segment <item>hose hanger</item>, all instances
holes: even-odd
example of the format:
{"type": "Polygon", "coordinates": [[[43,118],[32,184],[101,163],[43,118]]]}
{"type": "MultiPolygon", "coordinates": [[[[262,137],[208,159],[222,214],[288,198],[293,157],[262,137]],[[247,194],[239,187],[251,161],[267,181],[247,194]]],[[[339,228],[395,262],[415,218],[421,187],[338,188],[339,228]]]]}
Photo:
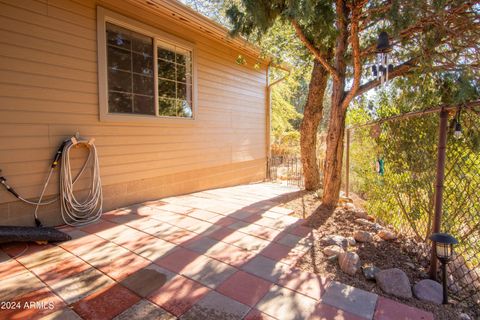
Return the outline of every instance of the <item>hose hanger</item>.
{"type": "Polygon", "coordinates": [[[60,200],[60,206],[62,217],[65,223],[72,226],[78,226],[87,224],[95,221],[99,219],[102,213],[103,199],[98,157],[97,150],[94,142],[94,138],[89,139],[81,138],[78,131],[76,135],[62,142],[54,156],[40,196],[37,201],[32,201],[24,198],[20,195],[8,184],[6,177],[0,176],[0,182],[8,192],[20,200],[28,204],[35,205],[34,218],[37,227],[43,226],[38,216],[38,210],[40,206],[48,205],[60,200]],[[84,146],[90,151],[87,158],[78,174],[73,178],[71,170],[70,159],[70,155],[71,147],[84,146]],[[91,183],[89,183],[90,188],[87,195],[83,201],[77,198],[74,193],[74,185],[83,175],[89,164],[92,170],[91,183]],[[54,170],[61,163],[59,184],[60,194],[49,200],[43,201],[44,196],[54,170]]]}

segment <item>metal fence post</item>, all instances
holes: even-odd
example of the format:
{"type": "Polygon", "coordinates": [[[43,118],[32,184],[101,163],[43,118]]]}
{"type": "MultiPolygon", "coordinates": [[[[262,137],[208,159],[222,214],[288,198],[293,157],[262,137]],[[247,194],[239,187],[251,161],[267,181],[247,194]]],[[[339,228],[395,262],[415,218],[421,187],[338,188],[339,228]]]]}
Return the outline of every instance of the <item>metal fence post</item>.
{"type": "MultiPolygon", "coordinates": [[[[439,134],[437,159],[436,178],[435,200],[433,225],[432,228],[432,233],[440,232],[442,215],[443,200],[444,178],[445,174],[446,152],[447,133],[448,125],[448,112],[443,109],[440,113],[439,134]]],[[[436,280],[437,274],[438,263],[435,250],[435,244],[433,241],[431,251],[430,278],[436,280]]]]}
{"type": "Polygon", "coordinates": [[[349,182],[350,160],[350,128],[347,128],[346,133],[346,182],[345,180],[346,186],[345,185],[346,192],[346,196],[348,199],[349,195],[349,182]]]}

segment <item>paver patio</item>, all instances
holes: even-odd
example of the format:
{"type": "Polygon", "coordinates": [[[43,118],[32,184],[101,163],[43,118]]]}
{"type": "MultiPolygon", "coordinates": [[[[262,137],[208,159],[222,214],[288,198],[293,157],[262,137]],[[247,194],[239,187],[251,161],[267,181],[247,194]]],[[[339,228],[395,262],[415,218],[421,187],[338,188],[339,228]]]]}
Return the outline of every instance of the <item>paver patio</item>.
{"type": "Polygon", "coordinates": [[[434,319],[431,314],[322,277],[295,269],[295,262],[307,251],[315,237],[311,229],[302,225],[305,221],[290,216],[291,211],[279,206],[283,196],[299,191],[293,188],[269,183],[261,183],[211,190],[153,201],[105,213],[98,223],[80,228],[62,227],[73,237],[70,241],[53,245],[19,244],[4,244],[0,251],[0,279],[2,283],[0,302],[15,302],[0,310],[0,319],[231,319],[404,319],[434,319]]]}

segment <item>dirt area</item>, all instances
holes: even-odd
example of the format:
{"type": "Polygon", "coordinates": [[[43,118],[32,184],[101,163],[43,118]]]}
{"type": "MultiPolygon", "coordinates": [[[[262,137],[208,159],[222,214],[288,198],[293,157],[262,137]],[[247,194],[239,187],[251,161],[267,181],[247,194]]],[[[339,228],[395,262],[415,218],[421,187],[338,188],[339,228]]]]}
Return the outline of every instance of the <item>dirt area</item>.
{"type": "MultiPolygon", "coordinates": [[[[367,281],[360,270],[355,276],[351,276],[341,271],[336,259],[328,259],[323,253],[323,246],[316,240],[314,246],[297,264],[300,269],[321,274],[337,281],[378,294],[415,307],[430,311],[435,314],[435,319],[460,319],[459,315],[463,312],[469,314],[472,320],[476,318],[473,310],[458,302],[454,301],[445,306],[422,302],[414,298],[408,299],[402,299],[386,294],[376,285],[375,281],[367,281]]],[[[385,241],[376,236],[371,243],[358,243],[353,247],[349,247],[351,251],[356,251],[360,258],[362,265],[373,265],[381,269],[396,268],[402,269],[407,275],[412,284],[429,277],[427,273],[429,261],[417,259],[418,242],[400,235],[397,240],[385,241]]],[[[372,227],[361,225],[355,222],[355,212],[340,208],[329,210],[319,207],[320,201],[314,192],[300,191],[295,196],[285,200],[283,206],[294,210],[297,217],[308,219],[310,225],[315,227],[318,231],[318,238],[329,235],[353,236],[353,231],[362,230],[376,233],[372,227]]],[[[357,211],[365,209],[362,200],[357,197],[353,196],[354,204],[357,211]]]]}

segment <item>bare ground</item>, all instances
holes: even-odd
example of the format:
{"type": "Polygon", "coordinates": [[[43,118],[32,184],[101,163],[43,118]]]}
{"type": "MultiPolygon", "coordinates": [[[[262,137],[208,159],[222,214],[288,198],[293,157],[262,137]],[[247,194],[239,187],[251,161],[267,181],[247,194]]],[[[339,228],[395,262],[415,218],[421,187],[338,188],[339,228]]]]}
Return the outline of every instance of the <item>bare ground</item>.
{"type": "MultiPolygon", "coordinates": [[[[328,259],[323,253],[323,248],[317,240],[313,247],[297,264],[300,269],[321,274],[337,281],[378,294],[414,307],[430,311],[435,315],[435,319],[460,319],[459,315],[463,312],[469,314],[472,319],[480,319],[475,317],[475,311],[459,302],[453,301],[448,305],[437,305],[420,301],[414,298],[408,299],[402,299],[386,294],[377,286],[375,282],[366,280],[360,271],[354,276],[343,273],[340,269],[336,260],[328,259]]],[[[399,235],[399,239],[392,241],[383,241],[377,235],[372,243],[357,243],[354,248],[361,260],[362,265],[371,264],[381,269],[400,268],[406,273],[412,284],[429,277],[427,273],[429,261],[417,259],[418,243],[412,239],[399,235]]],[[[320,207],[320,201],[314,192],[300,191],[290,198],[285,199],[283,206],[294,210],[294,215],[298,217],[308,219],[308,223],[317,229],[319,238],[327,235],[334,234],[345,236],[352,236],[355,230],[361,230],[375,232],[371,227],[362,226],[355,222],[355,212],[340,208],[330,210],[320,207]]],[[[354,203],[357,209],[364,209],[363,202],[360,198],[353,195],[354,203]]]]}

